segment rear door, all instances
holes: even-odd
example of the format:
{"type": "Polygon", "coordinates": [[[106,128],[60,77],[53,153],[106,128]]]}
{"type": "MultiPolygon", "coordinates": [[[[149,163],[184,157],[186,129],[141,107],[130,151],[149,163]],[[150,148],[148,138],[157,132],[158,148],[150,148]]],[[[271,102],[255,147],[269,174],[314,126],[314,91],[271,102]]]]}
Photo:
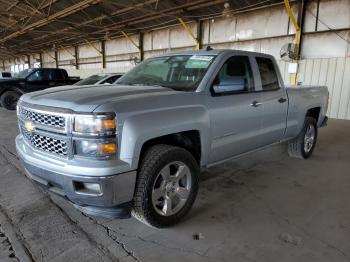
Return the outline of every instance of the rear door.
{"type": "Polygon", "coordinates": [[[64,71],[61,69],[50,69],[49,74],[49,87],[59,86],[62,85],[68,84],[66,80],[66,77],[64,71]]]}
{"type": "Polygon", "coordinates": [[[282,82],[280,79],[278,68],[274,60],[269,57],[261,57],[257,56],[255,59],[259,73],[262,91],[260,99],[262,112],[263,112],[263,120],[261,134],[261,139],[259,142],[261,146],[265,146],[277,142],[283,138],[286,127],[286,123],[288,106],[288,98],[282,82]]]}
{"type": "Polygon", "coordinates": [[[230,57],[224,62],[215,79],[211,87],[211,95],[209,99],[208,105],[210,112],[211,138],[212,143],[210,152],[209,161],[211,163],[226,159],[236,155],[250,151],[258,147],[258,143],[262,120],[262,111],[259,106],[261,92],[257,92],[253,69],[251,65],[253,57],[245,55],[237,55],[230,57]]]}

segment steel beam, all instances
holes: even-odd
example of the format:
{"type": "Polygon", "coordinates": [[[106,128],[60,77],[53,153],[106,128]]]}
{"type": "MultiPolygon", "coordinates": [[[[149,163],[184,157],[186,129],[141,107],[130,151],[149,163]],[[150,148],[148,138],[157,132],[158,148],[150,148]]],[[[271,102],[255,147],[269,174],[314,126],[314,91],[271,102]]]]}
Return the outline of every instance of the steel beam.
{"type": "Polygon", "coordinates": [[[298,19],[298,23],[300,26],[300,35],[298,51],[297,56],[299,60],[301,56],[302,47],[303,43],[303,36],[304,26],[306,11],[307,0],[301,0],[299,3],[298,19]]]}
{"type": "Polygon", "coordinates": [[[101,56],[102,68],[106,68],[106,61],[105,46],[105,40],[102,40],[101,43],[101,54],[100,52],[101,56]]]}
{"type": "Polygon", "coordinates": [[[198,20],[197,23],[197,38],[199,46],[198,49],[202,49],[203,43],[203,20],[198,20]]]}
{"type": "Polygon", "coordinates": [[[128,34],[123,31],[121,31],[121,32],[126,39],[138,50],[139,56],[139,60],[142,61],[143,61],[144,57],[143,42],[143,33],[139,33],[139,43],[137,44],[128,34]]]}
{"type": "Polygon", "coordinates": [[[145,33],[141,32],[139,34],[139,53],[140,61],[143,61],[144,59],[144,34],[145,33]]]}
{"type": "Polygon", "coordinates": [[[31,68],[31,64],[30,55],[27,55],[27,57],[28,67],[31,68]]]}
{"type": "Polygon", "coordinates": [[[59,67],[58,54],[57,50],[54,51],[54,55],[55,65],[57,69],[59,67]]]}
{"type": "Polygon", "coordinates": [[[200,44],[196,36],[193,34],[191,30],[188,26],[183,20],[183,19],[179,17],[178,19],[181,24],[184,28],[185,30],[194,41],[195,43],[196,49],[200,49],[200,44]]]}
{"type": "Polygon", "coordinates": [[[44,67],[43,66],[43,61],[42,52],[40,52],[39,55],[40,68],[44,67]]]}
{"type": "MultiPolygon", "coordinates": [[[[290,19],[295,29],[295,39],[294,41],[295,45],[295,49],[294,51],[296,55],[297,53],[297,58],[294,62],[298,63],[299,57],[299,51],[301,36],[301,29],[296,18],[295,17],[291,8],[289,0],[284,0],[284,2],[285,8],[290,19]]],[[[290,83],[292,84],[296,84],[297,80],[297,73],[293,74],[290,74],[290,83]]]]}
{"type": "Polygon", "coordinates": [[[79,52],[77,44],[74,48],[74,52],[75,56],[74,54],[75,62],[75,68],[78,69],[79,69],[79,52]]]}

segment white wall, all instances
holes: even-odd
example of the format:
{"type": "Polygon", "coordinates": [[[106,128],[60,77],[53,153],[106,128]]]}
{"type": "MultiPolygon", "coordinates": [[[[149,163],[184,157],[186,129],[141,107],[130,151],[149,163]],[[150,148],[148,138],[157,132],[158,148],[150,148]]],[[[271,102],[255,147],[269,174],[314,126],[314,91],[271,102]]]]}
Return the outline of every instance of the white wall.
{"type": "MultiPolygon", "coordinates": [[[[333,58],[311,59],[300,60],[299,69],[298,81],[302,82],[303,85],[312,85],[327,86],[330,94],[330,102],[328,110],[328,114],[331,118],[344,119],[350,120],[350,57],[342,58],[333,58]]],[[[288,63],[281,61],[278,62],[285,83],[289,85],[288,63]]]]}

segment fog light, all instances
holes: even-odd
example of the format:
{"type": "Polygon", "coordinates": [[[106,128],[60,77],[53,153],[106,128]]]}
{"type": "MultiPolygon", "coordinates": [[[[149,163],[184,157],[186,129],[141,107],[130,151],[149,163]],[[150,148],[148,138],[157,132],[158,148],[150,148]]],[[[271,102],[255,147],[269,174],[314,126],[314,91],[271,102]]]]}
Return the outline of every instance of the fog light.
{"type": "Polygon", "coordinates": [[[92,183],[88,182],[87,183],[83,182],[79,182],[75,181],[74,182],[75,191],[78,193],[86,194],[101,195],[102,193],[100,184],[96,183],[92,183]]]}

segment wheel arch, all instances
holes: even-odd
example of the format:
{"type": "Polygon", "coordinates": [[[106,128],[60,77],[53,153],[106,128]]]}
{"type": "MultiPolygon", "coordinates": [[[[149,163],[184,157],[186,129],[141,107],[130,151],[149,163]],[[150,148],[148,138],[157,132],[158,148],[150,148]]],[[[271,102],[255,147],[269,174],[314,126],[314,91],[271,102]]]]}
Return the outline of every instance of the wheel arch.
{"type": "Polygon", "coordinates": [[[321,107],[312,107],[314,108],[309,108],[306,113],[305,117],[311,117],[315,119],[317,123],[319,120],[321,109],[321,107]]]}
{"type": "Polygon", "coordinates": [[[25,94],[24,93],[19,87],[13,86],[9,86],[7,87],[1,88],[0,91],[0,98],[5,92],[10,91],[14,91],[20,94],[21,95],[25,94]]]}
{"type": "Polygon", "coordinates": [[[141,160],[147,150],[151,147],[155,145],[162,144],[176,146],[180,147],[185,149],[191,153],[195,159],[198,165],[200,165],[202,156],[202,148],[200,132],[199,130],[190,130],[174,133],[173,133],[150,139],[144,142],[142,146],[140,151],[139,158],[141,160]]]}

